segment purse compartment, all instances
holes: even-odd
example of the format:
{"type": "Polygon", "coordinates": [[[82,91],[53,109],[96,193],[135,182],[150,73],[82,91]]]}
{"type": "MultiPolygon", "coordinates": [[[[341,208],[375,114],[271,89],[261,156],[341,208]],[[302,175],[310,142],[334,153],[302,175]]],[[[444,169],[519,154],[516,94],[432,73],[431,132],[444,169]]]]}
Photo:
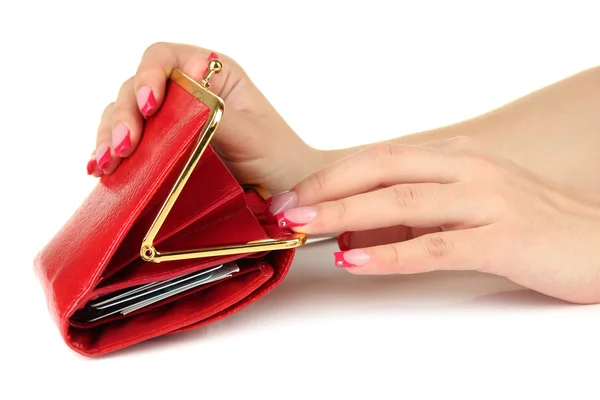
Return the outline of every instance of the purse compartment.
{"type": "MultiPolygon", "coordinates": [[[[88,298],[85,303],[107,294],[126,288],[179,276],[235,260],[241,270],[231,277],[192,289],[128,314],[111,316],[89,323],[69,319],[67,343],[79,352],[90,355],[98,355],[161,335],[183,331],[214,321],[249,304],[269,290],[286,275],[293,256],[293,249],[256,254],[242,254],[227,256],[154,263],[144,261],[139,257],[107,278],[101,281],[88,298]]],[[[226,214],[206,220],[200,219],[186,226],[161,243],[160,251],[205,247],[232,242],[245,242],[285,234],[267,213],[267,203],[256,191],[248,190],[237,201],[230,203],[236,205],[219,209],[228,210],[226,214]]]]}
{"type": "MultiPolygon", "coordinates": [[[[234,178],[211,148],[208,147],[190,177],[154,240],[154,245],[159,247],[164,243],[186,229],[191,225],[201,220],[203,224],[210,224],[228,214],[241,208],[245,207],[244,192],[234,178]]],[[[178,174],[187,160],[188,154],[185,155],[152,197],[148,205],[130,228],[106,267],[102,273],[101,280],[108,279],[138,259],[142,241],[172,188],[178,174]]],[[[207,240],[200,241],[198,245],[203,246],[215,244],[208,236],[207,240]]]]}
{"type": "MultiPolygon", "coordinates": [[[[208,247],[231,243],[242,243],[254,240],[268,238],[267,234],[256,218],[244,204],[242,207],[217,218],[208,221],[200,220],[178,232],[158,246],[159,251],[164,252],[208,247]]],[[[234,255],[152,263],[143,260],[138,256],[134,261],[122,268],[111,276],[101,281],[94,291],[95,296],[99,296],[128,287],[171,278],[249,256],[242,254],[234,254],[234,255]]]]}
{"type": "MultiPolygon", "coordinates": [[[[114,173],[102,177],[92,193],[36,257],[35,270],[44,288],[50,313],[57,323],[64,339],[74,350],[87,355],[100,355],[160,335],[193,328],[216,320],[251,303],[273,288],[286,275],[295,250],[285,250],[268,253],[160,263],[140,263],[139,256],[141,241],[197,140],[197,135],[209,116],[207,107],[171,81],[163,105],[155,115],[146,121],[141,143],[133,155],[125,159],[114,173]],[[236,259],[263,256],[265,261],[254,260],[260,267],[254,271],[226,281],[164,305],[149,312],[87,329],[71,326],[71,317],[90,300],[104,291],[135,285],[236,259]]],[[[186,250],[185,244],[175,239],[180,233],[189,240],[189,249],[201,244],[226,244],[242,237],[253,240],[285,234],[256,209],[267,208],[263,199],[253,204],[254,194],[243,191],[222,162],[209,145],[154,241],[159,250],[168,249],[171,238],[175,250],[186,250]],[[222,236],[204,233],[209,226],[222,228],[222,236]],[[240,229],[241,221],[246,221],[248,225],[240,229]]]]}
{"type": "Polygon", "coordinates": [[[102,323],[86,326],[70,323],[66,337],[68,345],[85,354],[92,355],[101,354],[158,336],[177,331],[220,315],[225,315],[228,309],[239,307],[249,303],[252,294],[260,288],[274,276],[275,271],[273,267],[268,261],[260,259],[242,261],[242,267],[245,272],[219,282],[214,285],[201,286],[195,290],[161,303],[153,307],[112,320],[100,321],[102,323]]]}

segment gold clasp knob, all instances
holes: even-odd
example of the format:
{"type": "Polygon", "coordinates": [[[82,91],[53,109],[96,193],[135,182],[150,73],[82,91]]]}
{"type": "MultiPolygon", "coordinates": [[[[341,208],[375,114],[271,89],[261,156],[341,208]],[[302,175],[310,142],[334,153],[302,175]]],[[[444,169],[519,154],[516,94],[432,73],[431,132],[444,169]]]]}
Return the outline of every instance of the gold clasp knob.
{"type": "Polygon", "coordinates": [[[208,70],[200,84],[201,84],[201,86],[207,89],[210,87],[209,80],[216,74],[220,73],[222,69],[222,62],[218,59],[213,59],[209,61],[208,70]]]}

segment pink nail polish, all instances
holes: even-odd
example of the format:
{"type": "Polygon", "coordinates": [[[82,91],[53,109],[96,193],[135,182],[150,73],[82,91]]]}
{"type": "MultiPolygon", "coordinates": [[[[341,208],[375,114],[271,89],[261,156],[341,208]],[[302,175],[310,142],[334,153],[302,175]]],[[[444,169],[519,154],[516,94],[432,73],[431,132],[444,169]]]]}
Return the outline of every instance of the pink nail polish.
{"type": "Polygon", "coordinates": [[[269,207],[269,211],[272,215],[276,215],[281,213],[289,209],[296,207],[298,203],[298,198],[296,193],[292,191],[288,191],[272,196],[268,201],[269,207]]]}
{"type": "Polygon", "coordinates": [[[139,109],[142,114],[144,118],[147,118],[148,114],[156,108],[157,104],[153,93],[150,87],[146,86],[142,86],[138,91],[136,97],[139,109]]]}
{"type": "Polygon", "coordinates": [[[314,207],[301,207],[290,209],[277,215],[278,225],[282,228],[289,228],[298,226],[302,226],[314,221],[317,216],[317,209],[314,207]]]}
{"type": "Polygon", "coordinates": [[[105,168],[111,160],[112,158],[111,154],[110,147],[105,144],[103,144],[98,147],[96,154],[96,162],[100,171],[104,172],[105,168]]]}
{"type": "Polygon", "coordinates": [[[352,232],[345,232],[341,234],[340,234],[337,239],[339,249],[343,251],[347,251],[350,249],[349,245],[349,241],[351,233],[352,232]]]}
{"type": "Polygon", "coordinates": [[[122,156],[125,152],[131,148],[131,144],[130,133],[126,126],[123,124],[119,124],[113,129],[112,136],[112,142],[113,148],[115,152],[118,156],[122,156]]]}
{"type": "Polygon", "coordinates": [[[350,268],[367,264],[370,260],[370,255],[364,251],[360,250],[350,250],[348,251],[334,252],[335,266],[339,268],[350,268]]]}

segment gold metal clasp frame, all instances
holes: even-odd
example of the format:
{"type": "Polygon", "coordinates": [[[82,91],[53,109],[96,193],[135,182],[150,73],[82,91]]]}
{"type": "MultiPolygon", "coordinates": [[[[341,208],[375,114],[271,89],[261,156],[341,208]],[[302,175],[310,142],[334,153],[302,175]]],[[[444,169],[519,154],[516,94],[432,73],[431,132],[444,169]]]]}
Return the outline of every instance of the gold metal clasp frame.
{"type": "MultiPolygon", "coordinates": [[[[306,235],[297,233],[285,239],[264,239],[243,243],[223,245],[216,247],[176,251],[161,253],[155,248],[153,243],[156,236],[204,152],[217,128],[224,111],[224,101],[208,90],[209,86],[209,80],[223,68],[220,60],[214,59],[209,62],[209,67],[202,82],[198,84],[178,69],[172,72],[170,79],[208,106],[210,110],[209,117],[200,132],[198,141],[193,151],[142,242],[140,253],[142,259],[149,262],[159,263],[165,261],[170,261],[208,257],[251,253],[296,248],[306,243],[306,235]]],[[[257,191],[264,197],[263,192],[257,191]]]]}

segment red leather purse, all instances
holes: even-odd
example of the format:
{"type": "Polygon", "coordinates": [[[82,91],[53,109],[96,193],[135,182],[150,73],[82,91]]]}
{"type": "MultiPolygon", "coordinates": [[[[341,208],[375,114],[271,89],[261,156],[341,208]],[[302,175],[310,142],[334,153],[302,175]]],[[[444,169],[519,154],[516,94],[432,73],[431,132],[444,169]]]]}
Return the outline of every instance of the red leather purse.
{"type": "Polygon", "coordinates": [[[178,70],[174,71],[168,83],[166,97],[159,111],[147,120],[141,142],[133,155],[123,161],[113,174],[103,176],[95,188],[75,213],[35,259],[35,270],[44,287],[50,311],[64,340],[73,350],[88,356],[99,356],[159,336],[196,328],[214,322],[242,309],[272,290],[286,275],[296,248],[305,242],[305,236],[281,229],[273,217],[268,215],[267,196],[260,188],[242,188],[209,145],[224,109],[223,101],[208,90],[210,78],[222,68],[219,60],[212,60],[204,80],[198,84],[178,70]],[[118,291],[207,269],[235,259],[240,271],[227,278],[192,289],[126,315],[116,314],[94,322],[77,320],[76,315],[92,301],[118,291]]]}

